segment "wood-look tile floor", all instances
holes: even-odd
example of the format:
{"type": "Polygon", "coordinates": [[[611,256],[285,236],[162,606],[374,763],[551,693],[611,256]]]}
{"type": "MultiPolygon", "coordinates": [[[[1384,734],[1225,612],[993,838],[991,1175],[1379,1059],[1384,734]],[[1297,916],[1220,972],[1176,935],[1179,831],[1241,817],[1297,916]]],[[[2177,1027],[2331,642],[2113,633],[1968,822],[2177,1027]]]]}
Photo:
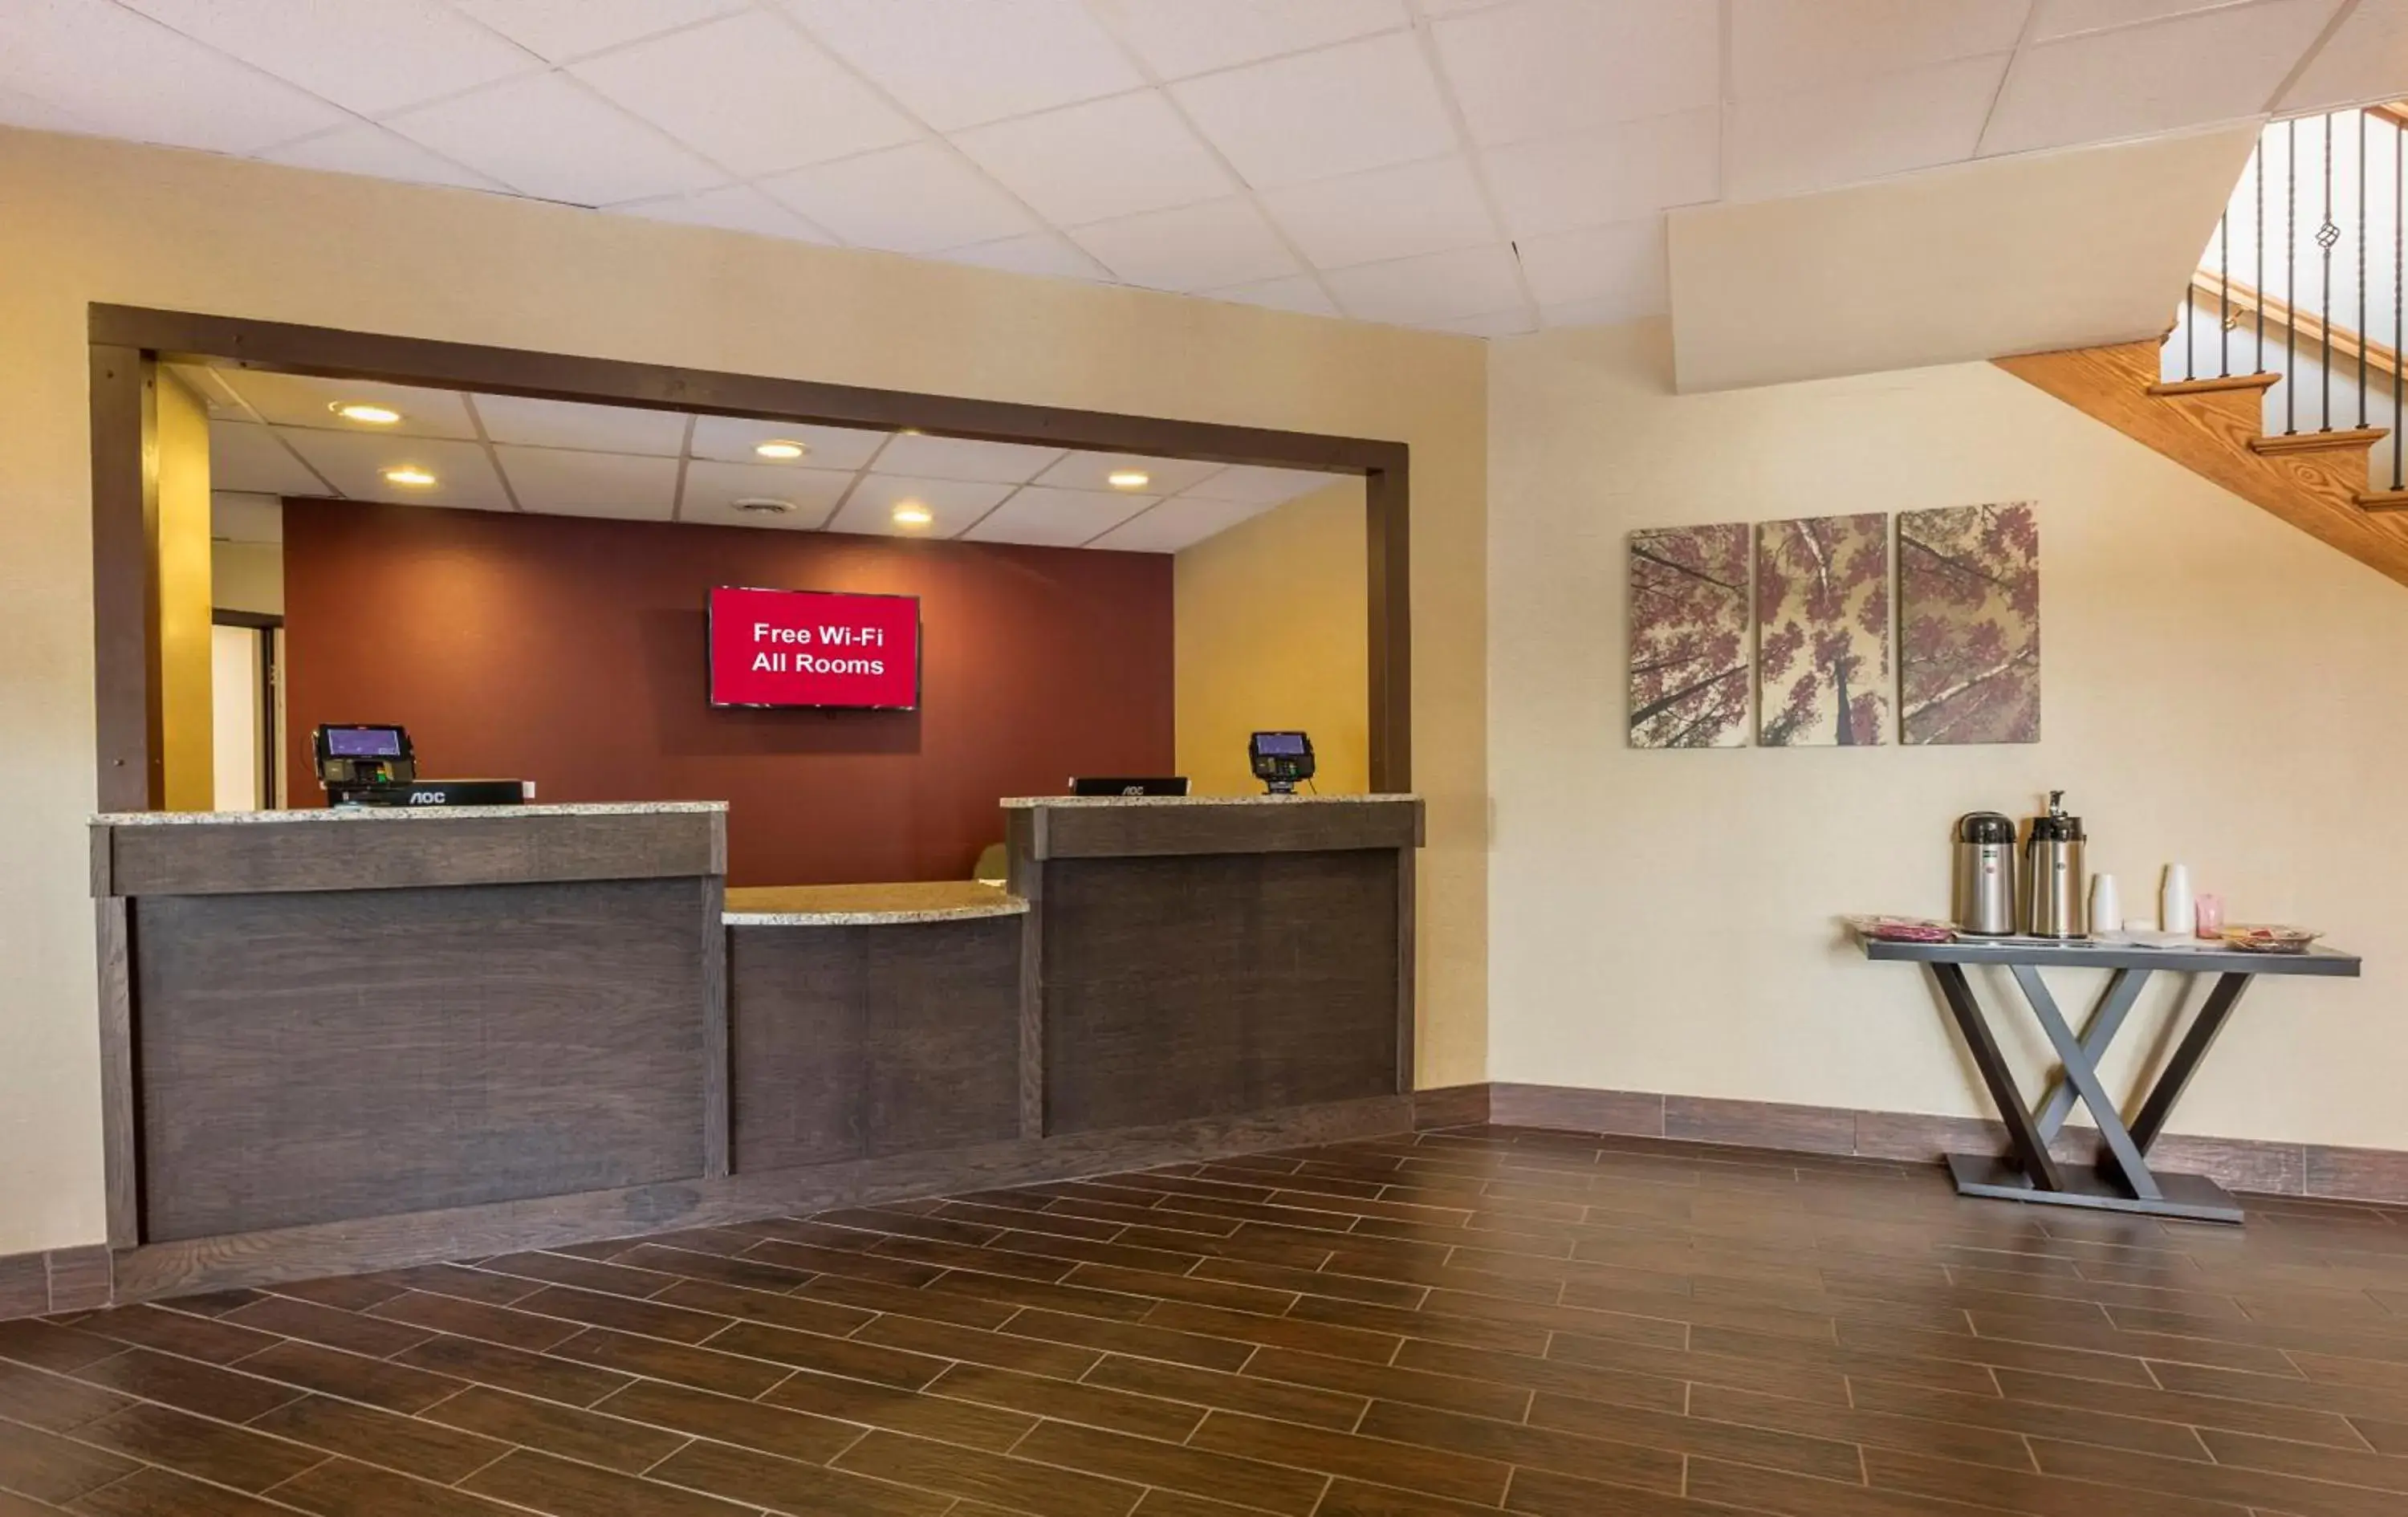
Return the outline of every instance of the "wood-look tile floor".
{"type": "Polygon", "coordinates": [[[2408,1210],[2263,1198],[2240,1230],[1959,1200],[1936,1168],[1480,1127],[1285,1152],[0,1325],[0,1515],[425,1517],[534,1511],[560,1517],[1420,1517],[1505,1510],[1542,1517],[1870,1514],[2394,1517],[2408,1512],[2408,1210]]]}

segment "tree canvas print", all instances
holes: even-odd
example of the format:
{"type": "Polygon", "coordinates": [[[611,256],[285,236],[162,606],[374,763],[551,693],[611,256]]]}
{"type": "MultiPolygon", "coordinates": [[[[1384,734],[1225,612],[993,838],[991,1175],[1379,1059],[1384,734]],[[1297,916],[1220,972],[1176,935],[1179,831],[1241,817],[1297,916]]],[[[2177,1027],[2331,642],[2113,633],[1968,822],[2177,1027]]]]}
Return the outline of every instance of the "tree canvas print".
{"type": "Polygon", "coordinates": [[[1885,742],[1891,705],[1888,516],[1877,513],[1760,523],[1756,530],[1756,580],[1759,740],[1766,746],[1868,746],[1885,742]]]}
{"type": "Polygon", "coordinates": [[[1629,538],[1629,744],[1636,748],[1726,748],[1744,745],[1748,712],[1748,529],[1744,522],[1636,532],[1629,538]]]}
{"type": "Polygon", "coordinates": [[[1902,738],[1909,745],[2029,744],[2040,739],[2039,549],[2035,507],[2028,501],[1902,513],[1899,529],[1902,738]]]}

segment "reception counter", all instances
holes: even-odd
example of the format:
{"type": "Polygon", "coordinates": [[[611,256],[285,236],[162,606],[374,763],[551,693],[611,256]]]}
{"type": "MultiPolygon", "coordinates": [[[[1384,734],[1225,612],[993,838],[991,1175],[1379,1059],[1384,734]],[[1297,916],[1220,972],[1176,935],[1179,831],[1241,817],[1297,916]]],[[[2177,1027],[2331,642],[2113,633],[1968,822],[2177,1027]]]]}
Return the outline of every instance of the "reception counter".
{"type": "Polygon", "coordinates": [[[715,804],[105,816],[92,829],[103,959],[103,1050],[110,1238],[122,1300],[1116,1168],[1411,1125],[1413,866],[1422,806],[1410,796],[1322,799],[1034,799],[1004,802],[1010,880],[725,890],[725,809],[715,804]]]}

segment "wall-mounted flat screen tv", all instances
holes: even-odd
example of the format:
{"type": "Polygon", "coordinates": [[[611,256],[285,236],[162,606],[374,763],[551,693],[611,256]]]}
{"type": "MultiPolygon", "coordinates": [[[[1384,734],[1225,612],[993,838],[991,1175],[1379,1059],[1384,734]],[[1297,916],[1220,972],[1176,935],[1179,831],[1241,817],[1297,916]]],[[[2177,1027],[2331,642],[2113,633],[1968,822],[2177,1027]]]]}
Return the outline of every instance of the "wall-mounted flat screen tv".
{"type": "Polygon", "coordinates": [[[709,592],[710,702],[715,707],[915,709],[920,694],[921,626],[918,597],[721,586],[709,592]]]}

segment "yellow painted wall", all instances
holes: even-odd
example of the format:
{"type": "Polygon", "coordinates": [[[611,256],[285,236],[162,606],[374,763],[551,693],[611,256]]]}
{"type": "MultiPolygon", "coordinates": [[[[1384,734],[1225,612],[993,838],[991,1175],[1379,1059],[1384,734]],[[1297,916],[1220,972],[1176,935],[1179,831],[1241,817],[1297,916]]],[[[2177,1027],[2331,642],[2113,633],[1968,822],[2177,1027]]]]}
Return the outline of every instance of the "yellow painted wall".
{"type": "Polygon", "coordinates": [[[0,696],[0,1252],[93,1242],[103,1235],[94,973],[85,820],[94,799],[86,307],[114,302],[742,372],[1397,440],[1413,451],[1414,785],[1429,798],[1429,843],[1421,859],[1422,1081],[1480,1080],[1486,1050],[1484,630],[1485,353],[1477,340],[809,246],[451,190],[407,186],[91,139],[0,130],[0,644],[9,649],[0,696]]]}
{"type": "Polygon", "coordinates": [[[209,446],[206,408],[192,391],[164,369],[157,379],[157,511],[154,546],[158,566],[165,805],[170,810],[209,810],[214,807],[212,702],[212,548],[210,533],[209,446]]]}
{"type": "MultiPolygon", "coordinates": [[[[2152,917],[2159,867],[2178,859],[2242,921],[2307,922],[2367,958],[2362,980],[2260,980],[2193,1084],[2174,1122],[2184,1133],[2408,1149],[2399,1075],[2408,1061],[2408,962],[2390,950],[2408,913],[2408,795],[2396,772],[2408,735],[2408,591],[1986,363],[1706,394],[1670,394],[1669,332],[1657,322],[1501,341],[1491,363],[1492,1077],[1502,1080],[1955,1115],[1987,1115],[1985,1097],[1926,978],[1903,966],[1865,962],[1835,920],[1859,910],[1947,915],[1952,822],[1974,809],[2030,815],[2057,787],[2086,822],[2090,867],[2117,874],[2130,913],[2152,917]],[[2031,746],[1642,751],[1625,744],[1627,536],[1637,528],[2021,500],[2038,502],[2042,549],[2042,741],[2031,746]]],[[[2188,976],[2159,975],[2104,1071],[2121,1099],[2166,1055],[2172,995],[2188,976]]],[[[2036,1025],[2023,1016],[1997,1023],[2029,1091],[2048,1060],[2036,1025]]],[[[2069,1007],[2096,994],[2100,977],[2067,973],[2057,994],[2069,1007]]]]}
{"type": "Polygon", "coordinates": [[[1262,792],[1248,765],[1247,736],[1257,730],[1305,730],[1314,743],[1318,794],[1359,794],[1369,790],[1365,490],[1362,480],[1349,477],[1181,551],[1175,562],[1176,747],[1178,765],[1198,794],[1245,794],[1262,792]]]}

